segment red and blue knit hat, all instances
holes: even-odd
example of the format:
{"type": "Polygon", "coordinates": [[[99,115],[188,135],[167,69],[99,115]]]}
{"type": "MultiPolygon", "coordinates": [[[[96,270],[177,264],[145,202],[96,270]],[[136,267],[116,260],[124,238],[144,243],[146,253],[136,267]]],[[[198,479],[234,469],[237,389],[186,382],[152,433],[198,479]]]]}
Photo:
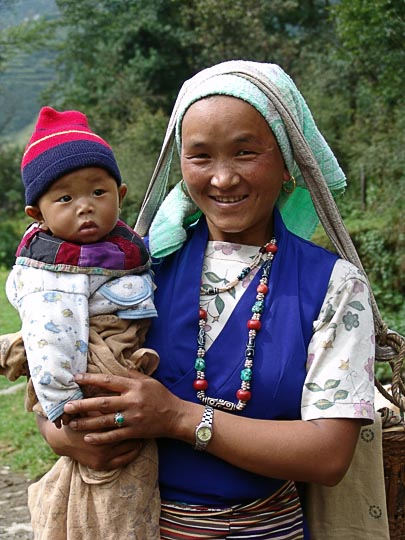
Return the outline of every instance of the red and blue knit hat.
{"type": "Polygon", "coordinates": [[[107,170],[120,186],[122,182],[120,172],[112,150],[108,143],[90,130],[86,115],[78,111],[69,111],[59,112],[50,107],[43,107],[40,112],[34,132],[25,150],[22,160],[21,168],[22,178],[25,188],[26,205],[34,205],[55,180],[75,170],[87,167],[99,167],[107,170]]]}

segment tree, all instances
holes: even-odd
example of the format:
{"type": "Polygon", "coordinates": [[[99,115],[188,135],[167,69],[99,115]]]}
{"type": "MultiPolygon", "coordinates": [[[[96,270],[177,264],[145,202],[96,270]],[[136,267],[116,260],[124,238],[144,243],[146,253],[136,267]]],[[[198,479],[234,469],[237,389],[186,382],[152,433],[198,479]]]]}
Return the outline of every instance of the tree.
{"type": "Polygon", "coordinates": [[[59,49],[58,66],[58,79],[48,92],[48,96],[62,107],[83,107],[96,121],[95,129],[101,127],[103,131],[111,129],[111,119],[117,120],[122,127],[132,122],[136,115],[133,105],[134,98],[142,98],[154,111],[163,106],[168,112],[178,89],[178,78],[185,77],[189,69],[181,43],[185,30],[181,23],[181,0],[101,0],[96,3],[92,1],[58,0],[61,15],[60,22],[64,37],[59,49]]]}
{"type": "Polygon", "coordinates": [[[405,81],[405,50],[403,44],[405,32],[405,0],[373,0],[373,2],[366,2],[362,0],[342,0],[334,6],[332,12],[335,18],[337,34],[341,41],[341,51],[353,65],[353,67],[367,83],[371,90],[389,105],[393,105],[403,99],[403,89],[405,81]]]}
{"type": "Polygon", "coordinates": [[[182,82],[201,69],[217,62],[234,58],[281,63],[288,71],[298,65],[296,59],[301,49],[318,39],[321,22],[327,19],[327,1],[263,0],[101,0],[96,3],[90,0],[57,0],[61,16],[59,21],[63,34],[58,61],[58,77],[47,96],[62,107],[82,107],[99,122],[95,127],[104,130],[111,130],[111,119],[116,119],[122,127],[133,122],[134,115],[133,98],[141,98],[155,111],[161,107],[168,115],[182,82]]]}

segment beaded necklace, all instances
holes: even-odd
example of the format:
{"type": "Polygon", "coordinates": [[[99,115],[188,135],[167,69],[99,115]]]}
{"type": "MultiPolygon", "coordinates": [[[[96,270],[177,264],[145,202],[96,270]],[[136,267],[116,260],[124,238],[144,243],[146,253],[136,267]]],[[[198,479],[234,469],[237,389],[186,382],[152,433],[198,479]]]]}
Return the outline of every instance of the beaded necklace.
{"type": "Polygon", "coordinates": [[[234,281],[230,282],[224,288],[208,287],[203,287],[201,291],[204,294],[216,294],[230,290],[248,275],[260,262],[263,254],[266,254],[266,259],[262,266],[262,273],[259,284],[256,289],[257,295],[251,310],[253,315],[247,322],[248,334],[248,340],[246,344],[244,366],[240,374],[241,384],[236,393],[237,403],[218,398],[207,397],[205,392],[208,388],[208,382],[205,376],[206,363],[205,358],[206,351],[205,346],[205,328],[208,314],[203,308],[199,308],[199,330],[197,340],[197,357],[195,361],[196,378],[193,383],[193,387],[196,391],[198,399],[204,404],[220,409],[235,412],[243,411],[251,397],[251,384],[253,373],[253,363],[255,351],[255,342],[257,334],[261,328],[260,319],[264,309],[264,299],[269,290],[268,283],[273,260],[277,250],[276,241],[274,237],[270,242],[261,248],[249,267],[244,268],[234,281]]]}

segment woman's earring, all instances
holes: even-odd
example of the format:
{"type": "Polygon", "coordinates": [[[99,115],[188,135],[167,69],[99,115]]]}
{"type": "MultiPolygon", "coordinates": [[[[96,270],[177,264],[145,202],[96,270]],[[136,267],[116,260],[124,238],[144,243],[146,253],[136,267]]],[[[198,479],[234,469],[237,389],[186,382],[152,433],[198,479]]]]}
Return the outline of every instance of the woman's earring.
{"type": "Polygon", "coordinates": [[[285,193],[289,195],[293,193],[296,187],[296,182],[295,178],[291,175],[288,181],[283,182],[282,189],[285,193]]]}
{"type": "Polygon", "coordinates": [[[180,183],[180,185],[181,189],[186,197],[190,199],[191,198],[189,193],[185,182],[183,178],[180,183]]]}

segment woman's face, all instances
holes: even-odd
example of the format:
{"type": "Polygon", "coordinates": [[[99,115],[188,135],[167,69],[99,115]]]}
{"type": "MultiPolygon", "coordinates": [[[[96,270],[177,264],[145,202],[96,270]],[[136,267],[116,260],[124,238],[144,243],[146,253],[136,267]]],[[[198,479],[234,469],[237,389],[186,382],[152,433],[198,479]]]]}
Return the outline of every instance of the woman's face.
{"type": "Polygon", "coordinates": [[[249,104],[239,99],[226,96],[215,96],[200,100],[192,105],[185,114],[182,125],[181,167],[183,176],[192,199],[206,216],[210,235],[209,239],[254,245],[262,245],[271,239],[272,231],[272,212],[280,191],[283,181],[289,178],[280,149],[272,132],[264,118],[249,104]]]}

